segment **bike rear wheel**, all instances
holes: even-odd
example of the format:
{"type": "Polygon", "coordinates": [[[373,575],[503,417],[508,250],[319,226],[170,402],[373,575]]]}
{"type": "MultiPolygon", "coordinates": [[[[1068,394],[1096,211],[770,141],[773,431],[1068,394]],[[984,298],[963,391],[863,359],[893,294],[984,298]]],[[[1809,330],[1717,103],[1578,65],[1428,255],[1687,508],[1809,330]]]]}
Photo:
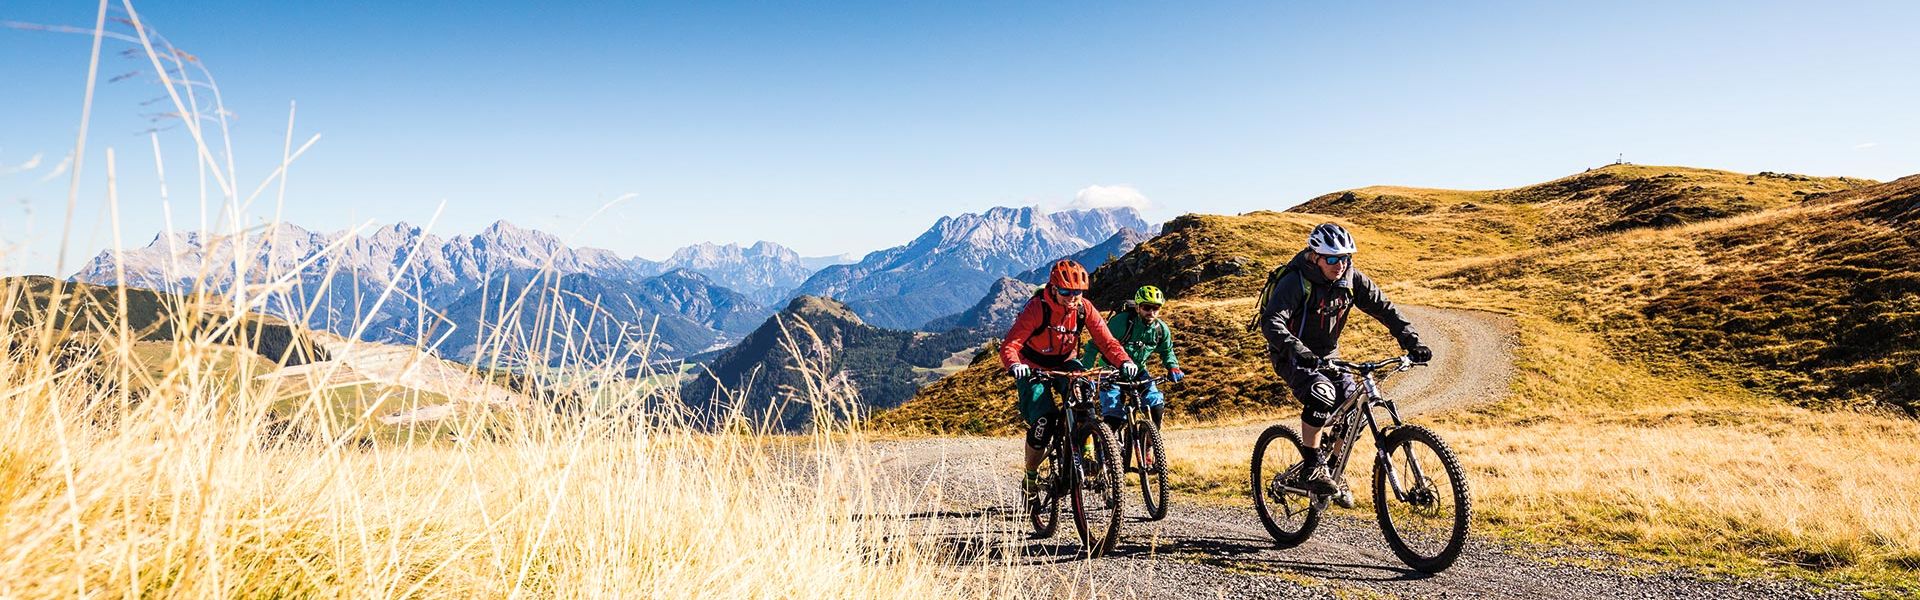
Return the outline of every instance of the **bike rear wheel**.
{"type": "Polygon", "coordinates": [[[1166,517],[1168,509],[1168,483],[1166,454],[1161,434],[1152,421],[1142,420],[1131,425],[1133,431],[1129,438],[1133,466],[1137,471],[1144,506],[1149,521],[1157,521],[1166,517]]]}
{"type": "Polygon", "coordinates": [[[1251,495],[1257,513],[1266,529],[1280,548],[1296,546],[1309,538],[1317,527],[1325,503],[1312,498],[1305,491],[1285,486],[1285,482],[1292,480],[1301,466],[1300,437],[1295,430],[1285,425],[1273,425],[1262,433],[1254,447],[1251,463],[1251,495]]]}
{"type": "Polygon", "coordinates": [[[1124,474],[1121,469],[1118,443],[1109,427],[1096,418],[1082,428],[1082,435],[1073,438],[1090,437],[1093,447],[1093,456],[1083,459],[1078,447],[1071,454],[1081,476],[1075,478],[1069,495],[1076,529],[1082,543],[1083,554],[1088,558],[1098,558],[1113,548],[1117,542],[1124,510],[1120,492],[1120,484],[1124,474]],[[1090,476],[1096,472],[1093,462],[1098,464],[1098,477],[1090,476]]]}
{"type": "Polygon", "coordinates": [[[1377,518],[1390,548],[1408,566],[1424,572],[1439,572],[1451,566],[1463,550],[1468,534],[1472,508],[1470,491],[1462,468],[1455,454],[1437,435],[1423,427],[1410,425],[1395,428],[1385,436],[1384,460],[1376,461],[1373,479],[1373,498],[1377,518]]]}

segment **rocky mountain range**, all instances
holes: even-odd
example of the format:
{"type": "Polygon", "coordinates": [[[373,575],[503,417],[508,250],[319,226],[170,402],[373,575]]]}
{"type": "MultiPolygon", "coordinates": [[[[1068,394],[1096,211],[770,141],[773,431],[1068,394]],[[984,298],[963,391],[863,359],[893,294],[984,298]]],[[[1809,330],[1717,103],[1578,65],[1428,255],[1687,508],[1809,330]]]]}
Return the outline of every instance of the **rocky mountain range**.
{"type": "Polygon", "coordinates": [[[614,338],[646,321],[660,358],[676,358],[712,348],[750,329],[772,311],[745,293],[778,298],[812,272],[795,252],[765,241],[746,248],[706,244],[685,248],[663,262],[621,257],[608,250],[571,247],[554,235],[500,221],[476,234],[444,238],[403,223],[363,232],[321,233],[282,223],[244,237],[207,237],[195,232],[165,232],[146,246],[116,255],[103,251],[69,278],[74,281],[101,284],[117,283],[116,264],[125,269],[127,286],[173,292],[226,291],[233,287],[236,254],[251,293],[264,294],[263,312],[302,321],[313,327],[370,340],[407,344],[453,343],[442,352],[471,359],[479,332],[500,326],[481,317],[498,317],[505,290],[524,292],[536,281],[522,308],[561,298],[570,315],[600,299],[601,310],[637,320],[594,330],[593,348],[616,345],[614,338]]]}
{"type": "Polygon", "coordinates": [[[1150,231],[1150,226],[1132,208],[1103,208],[1046,213],[1035,208],[1001,208],[939,219],[926,233],[904,245],[871,253],[855,264],[826,267],[803,283],[795,294],[837,298],[871,325],[899,329],[918,329],[933,319],[963,311],[977,302],[1000,277],[1027,272],[1052,260],[1096,246],[1122,230],[1150,231]]]}
{"type": "MultiPolygon", "coordinates": [[[[1110,237],[1096,245],[1060,258],[1070,259],[1079,263],[1091,273],[1107,263],[1124,255],[1136,246],[1150,238],[1158,231],[1157,227],[1151,230],[1128,228],[1121,229],[1110,237]]],[[[1014,278],[1035,286],[1042,285],[1048,280],[1052,263],[1057,260],[1050,260],[1014,278]]]]}
{"type": "Polygon", "coordinates": [[[676,270],[637,282],[582,273],[559,275],[527,271],[493,278],[486,286],[463,295],[441,309],[446,323],[460,325],[432,340],[443,355],[470,363],[511,365],[583,363],[633,366],[710,350],[753,329],[768,313],[742,294],[720,286],[696,272],[676,270]]]}
{"type": "MultiPolygon", "coordinates": [[[[771,242],[761,241],[744,248],[737,244],[721,245],[706,243],[681,248],[662,264],[666,270],[682,269],[704,275],[720,285],[741,293],[763,304],[777,303],[819,269],[809,265],[819,264],[822,259],[805,259],[792,250],[771,242]]],[[[842,260],[838,257],[825,257],[827,261],[842,260]]]]}
{"type": "Polygon", "coordinates": [[[117,284],[121,267],[129,286],[180,293],[231,290],[239,269],[261,311],[339,334],[389,343],[429,345],[450,357],[468,360],[484,357],[488,340],[512,339],[549,358],[560,354],[537,339],[572,334],[576,358],[596,360],[621,354],[627,339],[646,338],[654,347],[649,358],[678,359],[716,350],[740,338],[789,298],[806,293],[840,297],[856,313],[880,326],[905,329],[970,308],[1001,277],[1029,270],[1071,253],[1110,255],[1149,228],[1132,209],[1098,209],[1045,213],[1032,208],[995,208],[983,213],[944,218],[909,244],[869,254],[851,265],[844,256],[808,258],[775,243],[701,244],[682,248],[663,261],[624,257],[608,250],[570,246],[554,235],[500,221],[475,234],[440,237],[406,222],[365,231],[319,232],[284,223],[242,236],[207,236],[194,232],[164,232],[143,248],[101,253],[69,278],[77,282],[117,284]],[[529,332],[544,325],[558,325],[541,336],[529,332]]]}

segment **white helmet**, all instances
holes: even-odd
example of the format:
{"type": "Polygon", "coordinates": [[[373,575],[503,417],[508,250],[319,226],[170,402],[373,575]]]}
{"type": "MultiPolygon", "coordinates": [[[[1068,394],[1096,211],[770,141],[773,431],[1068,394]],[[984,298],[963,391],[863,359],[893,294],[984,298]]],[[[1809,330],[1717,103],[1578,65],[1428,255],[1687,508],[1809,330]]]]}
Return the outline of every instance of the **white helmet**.
{"type": "Polygon", "coordinates": [[[1350,255],[1357,253],[1357,246],[1351,235],[1342,227],[1333,223],[1323,223],[1310,232],[1307,249],[1321,255],[1350,255]]]}

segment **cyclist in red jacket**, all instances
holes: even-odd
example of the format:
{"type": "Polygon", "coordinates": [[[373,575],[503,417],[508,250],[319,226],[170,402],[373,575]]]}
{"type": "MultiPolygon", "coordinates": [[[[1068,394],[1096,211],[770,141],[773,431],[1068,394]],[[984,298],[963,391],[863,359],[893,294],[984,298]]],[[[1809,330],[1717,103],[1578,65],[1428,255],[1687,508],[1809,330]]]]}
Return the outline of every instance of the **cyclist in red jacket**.
{"type": "Polygon", "coordinates": [[[1121,343],[1113,337],[1100,313],[1084,296],[1089,280],[1088,272],[1074,260],[1061,260],[1052,267],[1048,284],[1027,303],[1006,335],[999,351],[1001,362],[1015,380],[1019,411],[1028,425],[1025,455],[1025,488],[1030,495],[1037,489],[1039,464],[1050,433],[1049,422],[1059,415],[1046,379],[1032,376],[1035,370],[1082,370],[1086,368],[1078,359],[1084,331],[1090,334],[1093,344],[1110,363],[1119,365],[1123,375],[1130,378],[1139,374],[1139,367],[1130,360],[1121,343]]]}

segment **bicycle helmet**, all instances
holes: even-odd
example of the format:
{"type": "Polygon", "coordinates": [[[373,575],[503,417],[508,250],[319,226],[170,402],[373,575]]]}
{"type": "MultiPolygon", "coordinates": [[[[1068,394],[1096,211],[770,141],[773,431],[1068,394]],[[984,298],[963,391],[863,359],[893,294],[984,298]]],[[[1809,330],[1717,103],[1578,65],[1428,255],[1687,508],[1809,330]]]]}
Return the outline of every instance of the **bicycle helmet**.
{"type": "Polygon", "coordinates": [[[1075,261],[1068,259],[1064,259],[1055,263],[1051,270],[1049,278],[1049,285],[1055,289],[1084,291],[1088,289],[1089,283],[1089,277],[1085,268],[1075,261]]]}
{"type": "Polygon", "coordinates": [[[1324,255],[1351,255],[1357,253],[1357,246],[1351,235],[1342,227],[1333,223],[1323,223],[1315,228],[1309,236],[1307,249],[1317,254],[1324,255]]]}
{"type": "Polygon", "coordinates": [[[1138,288],[1133,299],[1134,305],[1150,305],[1157,306],[1165,304],[1165,296],[1157,286],[1148,285],[1138,288]]]}

